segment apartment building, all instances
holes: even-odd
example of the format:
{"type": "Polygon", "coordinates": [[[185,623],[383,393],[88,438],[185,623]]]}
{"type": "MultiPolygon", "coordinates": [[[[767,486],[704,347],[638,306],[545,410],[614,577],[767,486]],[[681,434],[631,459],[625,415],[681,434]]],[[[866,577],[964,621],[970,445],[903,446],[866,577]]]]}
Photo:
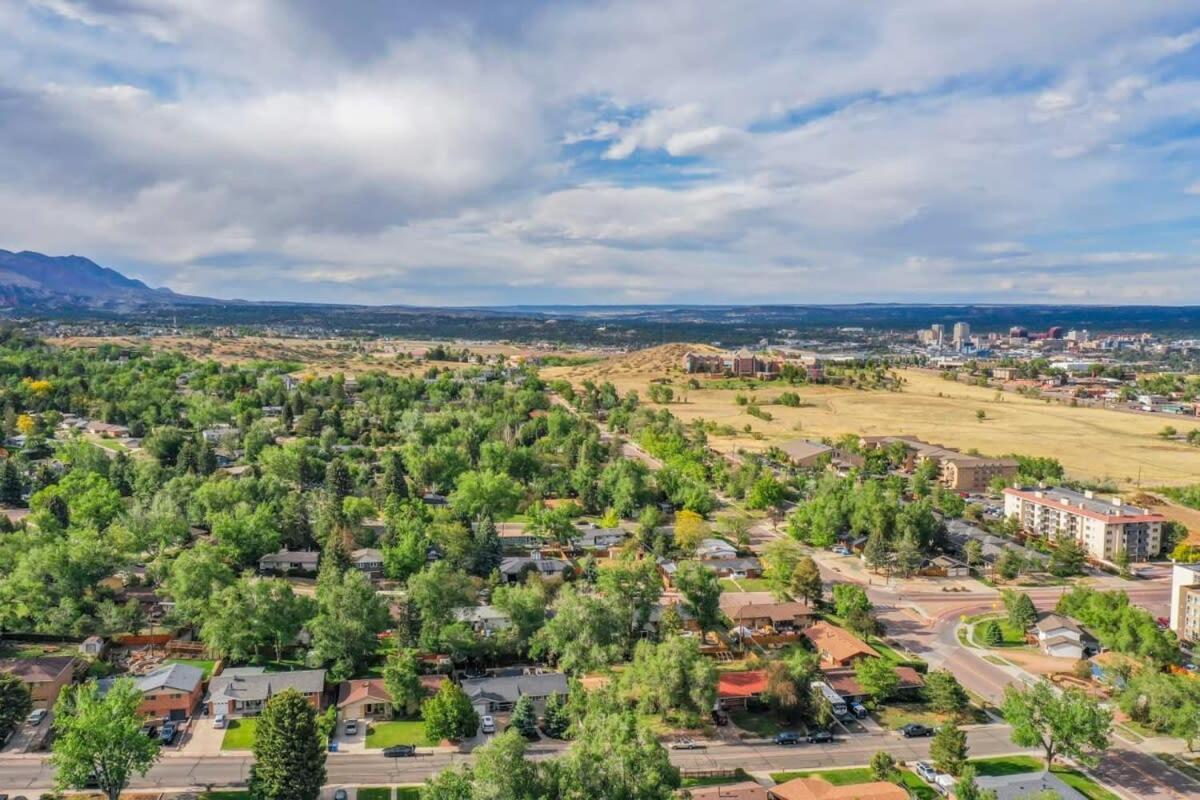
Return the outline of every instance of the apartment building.
{"type": "Polygon", "coordinates": [[[1082,493],[1063,488],[1032,489],[1005,488],[1005,517],[1019,519],[1024,532],[1052,541],[1064,537],[1074,538],[1093,560],[1112,563],[1123,550],[1132,561],[1143,561],[1160,553],[1165,516],[1124,502],[1118,496],[1106,501],[1097,497],[1090,491],[1082,493]]]}
{"type": "Polygon", "coordinates": [[[1195,564],[1175,564],[1172,573],[1172,583],[1170,599],[1170,627],[1180,639],[1195,643],[1200,642],[1200,563],[1195,564]]]}
{"type": "Polygon", "coordinates": [[[939,481],[945,487],[958,492],[986,492],[991,482],[998,476],[1010,481],[1018,475],[1019,463],[1012,459],[987,457],[968,454],[937,444],[930,443],[911,436],[863,436],[859,442],[864,449],[885,448],[895,442],[903,443],[911,455],[905,468],[910,469],[916,465],[931,460],[937,463],[939,468],[939,481]]]}

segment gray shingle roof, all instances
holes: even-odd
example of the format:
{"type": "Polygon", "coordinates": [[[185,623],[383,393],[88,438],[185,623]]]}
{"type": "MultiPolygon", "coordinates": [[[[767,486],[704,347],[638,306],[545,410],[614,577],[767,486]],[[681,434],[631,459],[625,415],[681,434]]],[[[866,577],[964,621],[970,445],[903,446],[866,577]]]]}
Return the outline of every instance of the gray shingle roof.
{"type": "Polygon", "coordinates": [[[324,691],[326,670],[305,670],[289,672],[265,673],[259,668],[241,668],[228,670],[210,681],[209,699],[218,701],[227,700],[249,701],[265,700],[286,689],[293,688],[303,694],[315,694],[324,691]]]}

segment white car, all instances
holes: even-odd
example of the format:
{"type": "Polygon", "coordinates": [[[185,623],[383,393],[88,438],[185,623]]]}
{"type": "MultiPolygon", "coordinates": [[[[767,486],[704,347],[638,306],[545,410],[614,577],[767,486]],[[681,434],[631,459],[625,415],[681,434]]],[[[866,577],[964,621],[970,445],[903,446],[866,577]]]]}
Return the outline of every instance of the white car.
{"type": "Polygon", "coordinates": [[[26,720],[28,724],[35,726],[39,725],[46,717],[48,713],[46,709],[36,709],[27,716],[26,720]]]}
{"type": "Polygon", "coordinates": [[[227,719],[226,714],[220,713],[214,716],[213,725],[213,729],[225,729],[227,726],[227,719]]]}
{"type": "Polygon", "coordinates": [[[914,771],[924,780],[931,783],[935,781],[938,773],[931,763],[924,761],[919,761],[914,764],[914,771]]]}
{"type": "Polygon", "coordinates": [[[489,715],[484,715],[481,720],[481,732],[485,734],[492,734],[496,732],[496,724],[494,718],[489,715]]]}

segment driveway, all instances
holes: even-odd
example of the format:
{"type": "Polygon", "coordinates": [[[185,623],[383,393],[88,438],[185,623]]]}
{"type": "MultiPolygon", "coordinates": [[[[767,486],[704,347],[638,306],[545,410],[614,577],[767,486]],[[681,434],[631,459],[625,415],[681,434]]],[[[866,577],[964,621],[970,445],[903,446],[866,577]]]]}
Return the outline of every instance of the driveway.
{"type": "Polygon", "coordinates": [[[225,729],[214,729],[212,717],[199,717],[191,720],[190,734],[179,747],[179,755],[193,756],[197,757],[219,755],[221,754],[221,744],[225,733],[225,729]]]}
{"type": "Polygon", "coordinates": [[[12,735],[9,741],[2,750],[4,754],[18,754],[36,751],[36,746],[50,731],[54,711],[50,711],[38,726],[34,726],[22,721],[12,735]]]}
{"type": "Polygon", "coordinates": [[[337,745],[337,753],[366,753],[366,734],[368,726],[366,720],[358,720],[356,734],[347,735],[345,729],[345,720],[339,719],[334,735],[333,740],[337,745]]]}

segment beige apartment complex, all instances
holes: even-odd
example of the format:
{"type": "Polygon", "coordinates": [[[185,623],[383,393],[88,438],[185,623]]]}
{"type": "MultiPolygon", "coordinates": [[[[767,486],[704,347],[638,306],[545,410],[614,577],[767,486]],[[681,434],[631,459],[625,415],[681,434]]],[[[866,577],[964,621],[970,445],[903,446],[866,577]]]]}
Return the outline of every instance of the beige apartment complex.
{"type": "Polygon", "coordinates": [[[910,466],[932,460],[939,465],[939,482],[947,488],[960,492],[985,492],[996,477],[1012,480],[1017,476],[1019,465],[1015,459],[991,458],[964,453],[938,444],[933,444],[911,436],[870,436],[861,438],[863,448],[882,448],[896,442],[904,444],[911,454],[910,466]]]}
{"type": "Polygon", "coordinates": [[[1005,517],[1017,519],[1026,533],[1052,541],[1069,536],[1081,545],[1092,560],[1113,563],[1123,550],[1131,561],[1143,561],[1160,553],[1162,530],[1167,517],[1146,509],[1124,503],[1118,496],[1106,501],[1098,498],[1090,491],[1082,493],[1063,488],[1030,489],[1005,488],[1005,517]]]}
{"type": "Polygon", "coordinates": [[[1180,639],[1192,642],[1200,642],[1200,564],[1175,564],[1172,573],[1172,580],[1169,625],[1180,639]]]}

